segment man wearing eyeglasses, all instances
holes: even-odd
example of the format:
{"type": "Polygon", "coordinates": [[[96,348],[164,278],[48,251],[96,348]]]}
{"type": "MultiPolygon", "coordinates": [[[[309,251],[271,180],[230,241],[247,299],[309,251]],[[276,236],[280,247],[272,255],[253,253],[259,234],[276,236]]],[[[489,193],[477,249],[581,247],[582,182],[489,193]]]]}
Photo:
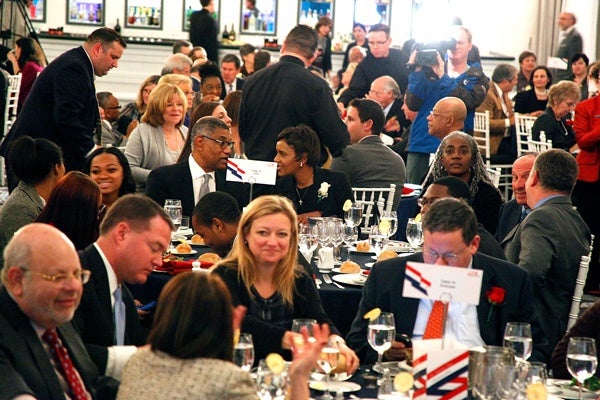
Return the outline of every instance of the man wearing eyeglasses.
{"type": "MultiPolygon", "coordinates": [[[[430,206],[422,221],[424,242],[423,251],[409,256],[392,258],[375,264],[365,284],[359,309],[346,340],[348,344],[359,356],[363,364],[373,363],[378,357],[366,341],[368,322],[362,315],[375,307],[394,314],[397,336],[403,334],[414,339],[422,339],[432,308],[433,301],[402,297],[406,263],[412,261],[438,265],[442,275],[444,266],[470,268],[483,270],[483,279],[478,306],[449,302],[444,334],[446,338],[451,338],[469,347],[488,345],[502,346],[504,328],[507,322],[526,322],[531,324],[533,336],[533,354],[531,359],[545,361],[549,355],[539,352],[545,340],[541,333],[541,328],[534,314],[532,284],[526,272],[511,263],[484,255],[478,252],[480,240],[477,230],[477,220],[471,207],[461,200],[452,198],[444,198],[436,201],[430,206]],[[504,290],[504,298],[501,304],[494,305],[488,301],[488,292],[493,288],[504,290]]],[[[391,349],[384,353],[384,358],[391,361],[404,359],[404,344],[394,341],[391,349]]]]}
{"type": "Polygon", "coordinates": [[[198,120],[190,131],[192,147],[192,152],[188,158],[176,164],[161,167],[152,171],[148,177],[146,188],[146,194],[158,203],[162,205],[166,199],[181,199],[183,215],[191,216],[194,207],[204,194],[216,191],[223,191],[232,195],[241,207],[248,204],[248,190],[242,183],[226,181],[227,159],[232,156],[233,139],[230,129],[225,123],[215,117],[206,116],[198,120]]]}
{"type": "Polygon", "coordinates": [[[142,194],[133,194],[120,197],[109,209],[100,226],[100,235],[96,242],[79,252],[79,256],[82,266],[92,272],[92,277],[89,283],[85,286],[81,302],[75,314],[74,323],[92,359],[101,373],[119,379],[123,368],[126,362],[139,346],[144,345],[147,333],[141,326],[134,300],[132,295],[124,284],[143,284],[153,269],[162,266],[162,255],[170,243],[172,224],[171,220],[162,207],[142,194]]]}
{"type": "Polygon", "coordinates": [[[110,92],[98,92],[96,96],[98,101],[98,104],[101,109],[102,128],[101,143],[102,146],[112,145],[113,146],[125,146],[127,141],[127,129],[132,120],[131,118],[125,115],[121,116],[120,115],[121,106],[118,99],[110,92]]]}
{"type": "Polygon", "coordinates": [[[449,134],[454,131],[463,131],[464,127],[464,122],[467,114],[467,110],[465,104],[461,99],[454,97],[444,97],[437,102],[427,117],[428,131],[430,135],[442,140],[449,134]]]}
{"type": "Polygon", "coordinates": [[[39,399],[78,398],[115,398],[118,382],[109,378],[101,378],[98,369],[92,361],[71,321],[80,302],[84,285],[90,277],[90,271],[82,270],[75,248],[68,238],[57,229],[47,224],[34,223],[25,226],[16,232],[4,251],[4,266],[1,275],[3,285],[0,289],[0,362],[2,366],[0,376],[0,398],[39,399]],[[69,357],[67,362],[55,356],[52,349],[67,349],[69,357]]]}
{"type": "Polygon", "coordinates": [[[371,84],[376,78],[386,75],[391,76],[396,82],[403,94],[406,90],[408,81],[408,70],[404,67],[408,60],[408,56],[400,49],[391,48],[392,42],[390,35],[390,27],[384,24],[376,24],[371,27],[368,36],[369,53],[358,65],[355,71],[348,87],[342,94],[338,100],[338,107],[343,110],[353,98],[363,98],[369,92],[371,84]]]}

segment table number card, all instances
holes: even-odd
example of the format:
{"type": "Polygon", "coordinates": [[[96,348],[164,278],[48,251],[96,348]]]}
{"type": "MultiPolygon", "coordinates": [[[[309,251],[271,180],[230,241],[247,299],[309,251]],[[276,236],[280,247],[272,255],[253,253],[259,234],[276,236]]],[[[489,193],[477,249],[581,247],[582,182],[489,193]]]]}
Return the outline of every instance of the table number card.
{"type": "Polygon", "coordinates": [[[277,163],[271,162],[252,160],[245,159],[229,158],[227,162],[227,169],[226,180],[229,181],[256,184],[260,184],[275,185],[277,174],[277,163]]]}
{"type": "Polygon", "coordinates": [[[403,288],[403,296],[413,298],[439,300],[446,300],[466,304],[478,305],[479,301],[483,274],[482,270],[466,268],[444,266],[427,264],[409,261],[406,264],[405,278],[403,288]]]}

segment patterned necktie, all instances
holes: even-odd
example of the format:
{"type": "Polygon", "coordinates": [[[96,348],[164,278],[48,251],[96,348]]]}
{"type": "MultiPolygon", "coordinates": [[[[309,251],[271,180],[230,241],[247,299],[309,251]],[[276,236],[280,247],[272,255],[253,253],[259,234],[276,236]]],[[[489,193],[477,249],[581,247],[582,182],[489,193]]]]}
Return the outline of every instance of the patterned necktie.
{"type": "Polygon", "coordinates": [[[433,305],[423,336],[423,339],[437,339],[442,338],[443,335],[446,310],[446,307],[442,301],[436,300],[433,305]]]}
{"type": "Polygon", "coordinates": [[[527,216],[527,212],[525,208],[523,206],[522,209],[520,217],[520,221],[518,222],[522,222],[525,218],[527,216]]]}
{"type": "Polygon", "coordinates": [[[90,399],[90,397],[85,388],[84,385],[76,371],[71,360],[66,348],[62,344],[55,330],[53,329],[47,329],[42,336],[42,338],[49,346],[55,361],[56,367],[65,379],[70,389],[71,393],[73,399],[80,400],[90,399]]]}
{"type": "Polygon", "coordinates": [[[213,177],[209,174],[205,174],[202,176],[203,180],[199,190],[198,201],[205,195],[209,193],[210,193],[210,181],[213,177]]]}
{"type": "Polygon", "coordinates": [[[229,84],[228,87],[228,92],[227,92],[228,94],[232,92],[233,91],[233,87],[232,84],[229,84]]]}
{"type": "Polygon", "coordinates": [[[118,345],[124,345],[124,341],[126,318],[125,305],[122,298],[122,290],[120,285],[115,290],[113,294],[115,299],[114,310],[115,336],[117,346],[118,345]]]}

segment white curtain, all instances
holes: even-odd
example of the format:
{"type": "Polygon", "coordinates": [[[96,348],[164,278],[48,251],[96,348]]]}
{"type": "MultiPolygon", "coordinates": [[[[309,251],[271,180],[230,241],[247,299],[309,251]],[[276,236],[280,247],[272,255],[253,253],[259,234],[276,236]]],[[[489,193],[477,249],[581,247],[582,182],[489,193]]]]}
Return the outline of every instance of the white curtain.
{"type": "Polygon", "coordinates": [[[537,64],[545,65],[549,56],[552,56],[557,47],[558,35],[558,30],[557,19],[563,7],[563,0],[538,0],[538,8],[539,12],[537,22],[537,34],[533,38],[533,42],[530,49],[537,55],[537,64]]]}

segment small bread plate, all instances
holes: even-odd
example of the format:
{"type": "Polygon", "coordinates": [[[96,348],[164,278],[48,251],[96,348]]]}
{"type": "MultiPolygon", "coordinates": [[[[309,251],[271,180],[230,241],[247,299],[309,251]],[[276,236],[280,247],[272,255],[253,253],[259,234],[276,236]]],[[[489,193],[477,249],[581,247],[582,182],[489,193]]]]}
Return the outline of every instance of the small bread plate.
{"type": "Polygon", "coordinates": [[[367,278],[368,277],[361,275],[363,274],[340,274],[332,277],[333,280],[339,283],[340,283],[348,285],[363,286],[367,278]]]}
{"type": "MultiPolygon", "coordinates": [[[[571,380],[547,379],[546,384],[547,389],[549,394],[559,397],[563,399],[579,399],[579,392],[577,387],[572,385],[571,380]]],[[[598,396],[598,394],[594,392],[584,388],[582,392],[582,399],[596,399],[598,396]]]]}
{"type": "MultiPolygon", "coordinates": [[[[382,364],[383,370],[388,369],[392,377],[403,371],[412,372],[412,367],[407,364],[405,360],[398,362],[399,361],[383,362],[382,364]]],[[[379,365],[375,364],[372,369],[376,372],[383,373],[383,371],[379,371],[379,365]]]]}
{"type": "Polygon", "coordinates": [[[356,247],[357,246],[351,246],[350,245],[349,250],[351,253],[364,254],[366,255],[371,254],[375,254],[375,252],[373,251],[358,251],[356,247]]]}
{"type": "Polygon", "coordinates": [[[374,264],[374,262],[369,262],[364,264],[365,267],[371,269],[374,264]]]}
{"type": "Polygon", "coordinates": [[[193,230],[190,228],[183,228],[185,229],[179,228],[175,233],[176,235],[185,236],[190,236],[194,234],[193,230]]]}
{"type": "MultiPolygon", "coordinates": [[[[345,381],[352,377],[352,374],[348,374],[347,372],[343,372],[341,373],[334,373],[330,374],[330,381],[345,381]]],[[[325,381],[326,379],[326,375],[322,373],[317,371],[313,371],[310,376],[310,379],[314,381],[325,381]]]]}
{"type": "Polygon", "coordinates": [[[182,252],[184,253],[178,252],[174,249],[169,251],[170,254],[180,256],[186,256],[193,255],[198,253],[197,251],[192,249],[190,252],[182,252]]]}
{"type": "Polygon", "coordinates": [[[203,243],[193,243],[192,241],[188,241],[188,245],[189,244],[193,247],[205,248],[209,247],[205,244],[203,243]]]}
{"type": "Polygon", "coordinates": [[[409,243],[400,241],[395,241],[389,240],[386,248],[393,251],[398,252],[396,253],[414,252],[414,250],[410,245],[409,243]]]}
{"type": "Polygon", "coordinates": [[[336,273],[349,274],[349,272],[347,272],[341,271],[340,267],[336,267],[335,269],[334,267],[332,271],[336,273]]]}
{"type": "Polygon", "coordinates": [[[327,389],[331,392],[335,393],[340,392],[344,393],[360,391],[361,387],[359,384],[353,382],[339,381],[330,381],[328,385],[325,381],[309,381],[309,387],[314,390],[323,391],[327,389]]]}

